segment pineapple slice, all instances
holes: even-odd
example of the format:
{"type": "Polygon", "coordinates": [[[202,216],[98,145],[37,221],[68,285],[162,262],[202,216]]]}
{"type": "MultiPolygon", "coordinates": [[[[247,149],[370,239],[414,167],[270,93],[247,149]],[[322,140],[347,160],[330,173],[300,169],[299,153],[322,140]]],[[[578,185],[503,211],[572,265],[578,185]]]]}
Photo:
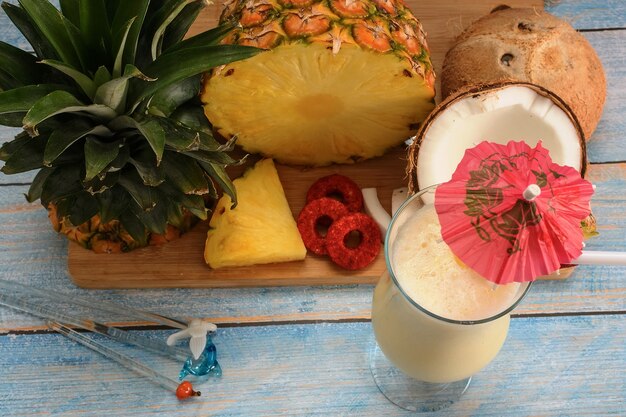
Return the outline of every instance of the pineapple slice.
{"type": "Polygon", "coordinates": [[[290,209],[272,159],[265,159],[258,162],[255,166],[233,182],[237,193],[238,205],[232,210],[230,196],[224,195],[219,201],[211,219],[205,247],[205,260],[211,268],[216,268],[301,260],[306,257],[306,249],[300,235],[290,209]]]}

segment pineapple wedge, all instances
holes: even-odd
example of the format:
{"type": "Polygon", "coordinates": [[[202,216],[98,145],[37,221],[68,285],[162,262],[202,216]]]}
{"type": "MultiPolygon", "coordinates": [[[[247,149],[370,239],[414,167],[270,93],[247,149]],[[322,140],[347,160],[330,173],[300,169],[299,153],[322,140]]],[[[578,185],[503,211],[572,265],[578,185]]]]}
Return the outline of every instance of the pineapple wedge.
{"type": "Polygon", "coordinates": [[[217,268],[302,260],[306,255],[306,249],[300,235],[286,198],[272,159],[265,159],[258,162],[255,166],[233,182],[236,189],[238,205],[231,210],[231,198],[225,195],[219,200],[211,219],[205,247],[205,260],[211,268],[217,268]]]}

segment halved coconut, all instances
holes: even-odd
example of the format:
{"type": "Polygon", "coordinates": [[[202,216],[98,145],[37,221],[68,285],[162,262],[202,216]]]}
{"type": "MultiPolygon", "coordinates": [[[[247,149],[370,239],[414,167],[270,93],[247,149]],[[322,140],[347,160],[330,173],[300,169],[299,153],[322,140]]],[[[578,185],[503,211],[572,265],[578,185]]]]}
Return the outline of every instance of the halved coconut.
{"type": "MultiPolygon", "coordinates": [[[[449,97],[436,107],[422,125],[409,149],[408,173],[410,193],[450,180],[466,150],[485,140],[506,144],[509,140],[524,141],[533,147],[540,139],[545,148],[549,150],[552,160],[559,164],[574,167],[584,176],[586,168],[586,144],[581,126],[573,112],[560,97],[544,88],[530,83],[512,81],[495,84],[479,86],[463,90],[449,97]]],[[[565,279],[573,272],[574,266],[568,264],[556,272],[539,279],[565,279]]]]}
{"type": "Polygon", "coordinates": [[[571,109],[555,94],[537,85],[520,82],[506,82],[466,89],[448,98],[436,107],[422,125],[409,149],[408,173],[409,179],[409,190],[413,192],[426,187],[448,181],[467,150],[486,140],[504,144],[511,140],[524,141],[533,147],[540,139],[545,148],[549,150],[552,160],[558,164],[571,166],[584,174],[586,166],[586,146],[581,126],[571,109]]]}

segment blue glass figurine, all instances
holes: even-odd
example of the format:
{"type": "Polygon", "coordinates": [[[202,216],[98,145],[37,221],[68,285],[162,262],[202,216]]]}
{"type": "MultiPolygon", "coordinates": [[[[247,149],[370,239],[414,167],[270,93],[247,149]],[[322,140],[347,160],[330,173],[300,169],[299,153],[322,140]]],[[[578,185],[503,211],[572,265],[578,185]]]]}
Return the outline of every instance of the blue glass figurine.
{"type": "Polygon", "coordinates": [[[167,340],[167,345],[173,345],[179,340],[190,336],[190,347],[192,355],[186,360],[179,374],[179,380],[183,380],[187,375],[191,375],[203,379],[211,375],[216,376],[221,376],[222,372],[221,368],[217,360],[217,353],[216,348],[209,335],[210,332],[214,332],[217,328],[214,324],[198,319],[193,319],[187,329],[182,330],[169,336],[167,340]]]}

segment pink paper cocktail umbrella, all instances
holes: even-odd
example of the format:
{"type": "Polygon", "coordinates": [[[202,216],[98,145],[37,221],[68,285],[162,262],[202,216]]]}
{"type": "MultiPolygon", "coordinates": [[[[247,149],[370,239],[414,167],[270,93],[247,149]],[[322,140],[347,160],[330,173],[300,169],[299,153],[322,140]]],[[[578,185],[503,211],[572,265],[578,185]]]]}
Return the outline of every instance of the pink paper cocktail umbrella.
{"type": "Polygon", "coordinates": [[[498,284],[530,281],[558,270],[562,264],[570,264],[580,257],[584,245],[581,223],[590,213],[590,200],[594,190],[591,183],[581,178],[580,173],[571,167],[558,165],[552,161],[547,150],[539,143],[533,148],[523,142],[511,141],[505,145],[489,142],[483,142],[466,152],[449,182],[438,185],[435,196],[435,206],[441,225],[443,239],[459,259],[487,279],[498,284]]]}

